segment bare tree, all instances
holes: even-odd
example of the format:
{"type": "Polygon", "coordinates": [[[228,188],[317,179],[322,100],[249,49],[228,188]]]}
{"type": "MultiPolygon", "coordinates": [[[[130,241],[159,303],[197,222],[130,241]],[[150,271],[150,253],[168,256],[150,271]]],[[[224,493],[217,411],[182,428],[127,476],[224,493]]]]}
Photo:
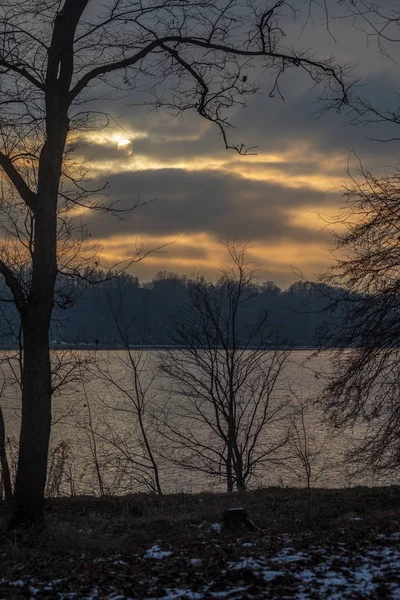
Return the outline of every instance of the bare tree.
{"type": "Polygon", "coordinates": [[[350,455],[358,462],[359,467],[390,471],[400,467],[399,441],[400,437],[399,387],[400,379],[399,327],[400,291],[400,175],[396,170],[384,177],[376,177],[362,168],[360,181],[354,181],[347,193],[347,207],[338,218],[345,232],[337,235],[337,247],[340,252],[338,262],[324,277],[324,281],[337,286],[337,291],[332,299],[330,307],[334,318],[330,320],[329,334],[324,336],[325,345],[336,349],[331,351],[333,361],[331,377],[322,397],[322,402],[332,423],[338,428],[361,425],[367,429],[350,455]]]}
{"type": "Polygon", "coordinates": [[[315,406],[303,398],[301,394],[290,388],[290,395],[292,399],[293,408],[289,420],[289,433],[286,454],[281,462],[281,467],[290,474],[296,476],[301,483],[305,484],[307,491],[307,521],[311,521],[312,489],[327,469],[328,458],[327,453],[334,435],[323,424],[315,419],[310,418],[310,409],[315,411],[315,406]]]}
{"type": "Polygon", "coordinates": [[[136,323],[134,319],[127,318],[123,287],[119,287],[116,294],[108,298],[110,311],[117,333],[117,338],[122,349],[114,352],[111,360],[102,358],[96,362],[96,376],[105,383],[108,396],[115,398],[114,392],[123,401],[103,402],[104,406],[113,411],[125,415],[129,420],[128,442],[114,430],[108,441],[117,449],[130,465],[132,472],[131,477],[138,476],[139,471],[141,479],[148,489],[160,495],[162,491],[158,464],[151,434],[152,425],[151,412],[154,407],[155,393],[154,389],[155,373],[153,366],[154,354],[134,345],[138,342],[133,332],[136,323]]]}
{"type": "Polygon", "coordinates": [[[84,420],[83,428],[86,432],[92,463],[95,468],[95,473],[98,485],[100,496],[105,496],[105,488],[103,480],[101,459],[98,446],[97,433],[97,428],[94,422],[92,414],[92,407],[87,395],[86,388],[85,391],[85,407],[87,410],[87,419],[84,420]]]}
{"type": "MultiPolygon", "coordinates": [[[[85,481],[85,490],[95,481],[93,491],[101,496],[135,491],[145,489],[151,493],[162,494],[158,466],[150,439],[147,417],[145,424],[145,433],[148,446],[143,442],[142,434],[138,425],[138,419],[130,397],[133,392],[129,390],[129,371],[124,367],[123,372],[117,368],[111,369],[107,374],[107,368],[100,366],[95,375],[96,381],[105,384],[104,392],[95,392],[89,385],[85,391],[85,400],[84,410],[76,411],[73,423],[75,434],[78,430],[84,433],[82,448],[78,460],[80,464],[80,478],[85,481]],[[114,385],[117,376],[120,376],[120,385],[114,385]],[[152,460],[149,456],[148,447],[151,451],[152,460]],[[124,401],[128,398],[128,404],[124,401]]],[[[115,351],[111,362],[115,368],[115,351]]],[[[105,362],[110,356],[104,355],[105,362]]],[[[144,414],[141,419],[144,423],[144,414]]]]}
{"type": "MultiPolygon", "coordinates": [[[[329,318],[321,338],[322,347],[331,349],[332,365],[330,380],[323,393],[321,402],[331,423],[339,429],[362,426],[362,433],[347,456],[354,461],[354,472],[367,468],[380,472],[393,472],[398,470],[400,463],[400,414],[398,404],[400,374],[399,363],[399,299],[400,234],[399,227],[400,205],[400,170],[396,167],[387,167],[385,173],[372,173],[360,163],[359,170],[344,190],[346,205],[331,225],[340,232],[334,235],[338,259],[334,267],[321,278],[323,282],[337,287],[327,291],[329,318]]],[[[344,0],[341,4],[344,10],[340,18],[350,18],[355,28],[365,34],[369,44],[374,43],[383,56],[389,59],[392,67],[397,64],[395,52],[400,40],[400,9],[396,3],[365,0],[344,0]]],[[[353,95],[349,104],[352,124],[379,126],[380,134],[374,129],[372,141],[389,143],[399,141],[395,126],[400,124],[400,109],[398,93],[394,93],[389,105],[386,94],[380,94],[371,100],[364,92],[362,96],[353,95]]]]}
{"type": "Polygon", "coordinates": [[[255,275],[254,267],[246,258],[246,247],[227,244],[231,266],[224,268],[215,287],[200,277],[187,283],[188,302],[181,309],[171,325],[170,340],[171,347],[160,354],[160,369],[171,381],[166,413],[159,420],[164,438],[169,442],[173,460],[184,467],[197,470],[226,482],[227,491],[244,490],[248,481],[255,473],[287,439],[285,433],[272,436],[271,431],[283,418],[285,403],[275,394],[289,351],[277,348],[275,334],[264,313],[251,324],[243,320],[243,310],[256,292],[254,285],[255,275]]]}
{"type": "Polygon", "coordinates": [[[100,114],[91,109],[90,101],[96,94],[96,85],[109,86],[111,90],[131,91],[144,86],[154,94],[153,106],[168,106],[177,112],[193,109],[218,126],[228,148],[226,109],[244,102],[247,95],[255,92],[257,84],[252,82],[248,72],[250,59],[257,58],[275,75],[275,91],[281,74],[291,66],[305,70],[316,83],[322,82],[327,90],[333,88],[332,101],[339,108],[348,98],[342,70],[331,60],[320,61],[303,51],[292,50],[286,42],[282,21],[293,7],[288,0],[279,0],[268,6],[256,0],[242,5],[231,0],[155,1],[110,0],[106,3],[84,0],[65,0],[59,3],[48,0],[2,0],[0,10],[0,163],[5,199],[17,197],[21,206],[23,222],[31,223],[32,236],[28,241],[16,239],[15,252],[29,264],[29,280],[23,285],[12,254],[6,247],[0,259],[0,269],[21,317],[24,346],[22,382],[22,418],[18,471],[14,499],[13,524],[35,522],[42,520],[47,457],[50,432],[52,385],[48,334],[55,297],[56,281],[60,268],[57,259],[58,218],[60,202],[70,207],[88,207],[94,210],[111,209],[92,197],[84,186],[85,170],[68,159],[79,141],[79,135],[99,126],[100,114]]]}

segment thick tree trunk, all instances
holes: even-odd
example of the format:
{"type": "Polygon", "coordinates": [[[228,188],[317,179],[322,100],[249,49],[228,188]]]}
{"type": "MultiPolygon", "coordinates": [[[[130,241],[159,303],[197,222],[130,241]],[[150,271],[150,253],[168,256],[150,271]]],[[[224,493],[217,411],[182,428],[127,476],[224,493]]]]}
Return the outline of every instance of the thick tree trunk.
{"type": "Polygon", "coordinates": [[[243,466],[241,456],[240,459],[236,464],[235,466],[236,478],[236,486],[238,491],[246,491],[246,484],[245,479],[243,475],[243,466]]]}
{"type": "Polygon", "coordinates": [[[238,445],[237,440],[235,435],[234,448],[234,468],[236,479],[236,486],[238,491],[246,491],[246,483],[243,471],[243,458],[242,453],[238,445]]]}
{"type": "Polygon", "coordinates": [[[57,272],[57,205],[62,157],[68,125],[59,117],[59,123],[64,124],[64,131],[53,134],[51,143],[47,140],[42,149],[39,170],[39,178],[38,193],[34,227],[34,250],[32,258],[32,275],[29,298],[21,314],[24,347],[23,352],[22,391],[22,414],[18,465],[11,527],[40,523],[44,517],[44,494],[47,471],[47,462],[51,422],[52,379],[49,342],[49,331],[54,299],[54,288],[57,272]]]}
{"type": "Polygon", "coordinates": [[[2,478],[4,487],[5,498],[7,502],[11,502],[13,497],[11,480],[8,461],[7,456],[5,440],[5,427],[2,409],[0,405],[0,462],[2,474],[2,478]]]}
{"type": "Polygon", "coordinates": [[[44,493],[47,470],[47,460],[50,434],[51,418],[51,371],[47,328],[42,329],[40,323],[35,323],[30,327],[26,326],[24,336],[24,362],[22,404],[22,415],[18,467],[14,497],[13,514],[11,524],[15,526],[39,523],[43,520],[44,512],[44,493]]]}
{"type": "MultiPolygon", "coordinates": [[[[57,209],[59,189],[65,146],[69,129],[68,111],[71,102],[70,87],[74,70],[74,40],[76,29],[89,0],[65,0],[54,21],[52,37],[47,54],[47,65],[44,85],[45,97],[45,139],[41,149],[38,164],[37,193],[30,199],[34,222],[31,283],[28,296],[23,302],[17,302],[21,317],[24,342],[24,353],[22,384],[22,416],[18,468],[14,498],[12,525],[38,523],[44,518],[44,499],[51,420],[51,401],[52,393],[51,368],[48,336],[54,300],[54,289],[57,272],[57,209]]],[[[14,291],[14,299],[19,300],[19,290],[14,291]]]]}

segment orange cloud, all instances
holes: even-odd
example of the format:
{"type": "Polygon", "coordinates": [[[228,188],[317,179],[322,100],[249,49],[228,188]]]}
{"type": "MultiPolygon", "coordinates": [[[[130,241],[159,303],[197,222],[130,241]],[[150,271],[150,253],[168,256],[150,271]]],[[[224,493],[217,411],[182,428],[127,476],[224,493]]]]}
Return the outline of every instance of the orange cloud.
{"type": "MultiPolygon", "coordinates": [[[[150,280],[158,270],[174,271],[180,274],[190,274],[200,271],[207,277],[215,278],[226,260],[226,252],[221,241],[206,233],[194,234],[196,235],[164,236],[141,236],[139,245],[137,236],[114,236],[105,240],[99,240],[101,248],[101,262],[110,268],[117,263],[129,263],[135,256],[138,248],[143,246],[144,251],[152,251],[144,260],[131,264],[128,270],[143,280],[150,280]]],[[[303,276],[313,278],[316,274],[324,270],[329,259],[329,251],[317,243],[292,244],[288,239],[279,243],[256,243],[249,242],[248,249],[249,260],[257,264],[257,270],[260,281],[272,279],[284,288],[297,277],[293,270],[302,270],[306,264],[308,269],[303,276]]]]}

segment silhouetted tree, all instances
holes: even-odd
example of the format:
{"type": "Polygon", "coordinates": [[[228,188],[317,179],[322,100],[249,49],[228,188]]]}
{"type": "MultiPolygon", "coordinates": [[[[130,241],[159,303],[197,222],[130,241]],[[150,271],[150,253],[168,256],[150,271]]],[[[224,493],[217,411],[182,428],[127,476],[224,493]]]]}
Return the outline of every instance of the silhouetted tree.
{"type": "Polygon", "coordinates": [[[336,348],[333,354],[332,375],[322,399],[327,416],[336,427],[341,428],[350,425],[363,424],[368,429],[351,455],[362,468],[367,467],[375,469],[398,469],[400,465],[400,413],[399,409],[400,371],[400,175],[397,171],[391,175],[376,178],[369,172],[362,170],[362,180],[354,183],[347,193],[347,206],[340,219],[346,230],[337,236],[337,247],[340,252],[338,262],[324,278],[327,283],[339,286],[330,306],[333,316],[340,310],[342,315],[325,339],[325,343],[336,348]]]}
{"type": "MultiPolygon", "coordinates": [[[[155,99],[152,106],[166,106],[177,112],[193,109],[218,127],[227,146],[245,152],[244,146],[230,146],[226,134],[228,126],[225,110],[241,103],[258,88],[249,74],[249,61],[256,56],[274,73],[276,90],[280,75],[291,66],[305,70],[315,82],[334,88],[331,100],[337,107],[348,100],[341,70],[330,60],[320,62],[305,52],[289,49],[281,20],[293,7],[288,0],[280,0],[271,5],[256,1],[240,4],[227,0],[199,0],[195,2],[111,0],[107,3],[84,0],[65,0],[59,4],[49,0],[2,0],[0,7],[0,165],[2,171],[3,218],[13,225],[13,244],[4,247],[0,259],[0,272],[10,290],[20,315],[24,342],[22,384],[22,417],[18,470],[14,498],[14,524],[37,522],[43,518],[43,504],[51,418],[52,381],[49,348],[49,329],[56,296],[56,280],[60,269],[60,206],[99,209],[105,208],[84,186],[85,171],[67,158],[79,140],[79,133],[99,127],[99,113],[89,108],[97,83],[128,91],[147,81],[155,99]],[[29,279],[25,282],[20,276],[20,264],[29,266],[29,279]],[[27,237],[17,235],[25,232],[25,224],[29,224],[27,237]],[[12,209],[17,197],[17,213],[12,209]]],[[[64,258],[80,249],[79,243],[75,250],[70,244],[61,254],[64,258]]],[[[64,271],[74,271],[74,261],[65,260],[64,271]]]]}
{"type": "Polygon", "coordinates": [[[98,360],[95,373],[105,384],[114,399],[116,395],[122,400],[107,407],[117,412],[123,412],[130,421],[130,427],[127,433],[127,440],[116,431],[112,430],[109,439],[115,449],[120,452],[131,470],[131,477],[143,481],[148,489],[160,495],[162,491],[158,464],[153,446],[150,418],[154,397],[155,370],[152,366],[153,355],[140,348],[136,349],[132,348],[133,344],[140,342],[136,335],[135,318],[127,311],[125,294],[126,288],[121,287],[116,295],[108,297],[109,313],[116,331],[119,344],[122,348],[111,360],[98,360]]]}
{"type": "Polygon", "coordinates": [[[227,491],[244,490],[248,481],[258,468],[268,461],[273,453],[286,442],[286,434],[270,437],[268,428],[282,419],[285,405],[275,394],[289,351],[277,349],[276,335],[264,311],[248,325],[243,313],[256,292],[254,266],[247,260],[245,247],[227,245],[232,265],[225,268],[215,286],[200,277],[189,282],[187,289],[187,302],[180,309],[170,328],[170,344],[180,349],[165,350],[160,355],[160,368],[171,382],[169,390],[175,400],[167,403],[164,418],[159,417],[161,433],[169,443],[173,461],[188,469],[198,470],[226,482],[227,491]]]}

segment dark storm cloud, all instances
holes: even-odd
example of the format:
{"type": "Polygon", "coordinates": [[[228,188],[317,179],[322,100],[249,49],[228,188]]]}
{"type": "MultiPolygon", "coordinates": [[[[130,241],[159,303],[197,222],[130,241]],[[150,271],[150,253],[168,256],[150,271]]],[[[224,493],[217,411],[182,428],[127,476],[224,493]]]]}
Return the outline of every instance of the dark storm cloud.
{"type": "Polygon", "coordinates": [[[153,235],[172,235],[182,232],[188,233],[205,232],[215,236],[225,238],[237,235],[244,239],[274,240],[281,239],[301,242],[327,240],[327,233],[317,229],[313,231],[290,224],[288,211],[311,205],[320,207],[322,211],[331,198],[318,192],[307,188],[295,189],[276,184],[250,180],[224,172],[190,172],[177,169],[146,170],[134,173],[121,173],[110,178],[111,189],[113,198],[121,200],[121,207],[128,207],[133,199],[140,197],[144,202],[155,198],[155,201],[135,211],[130,219],[121,221],[113,220],[106,216],[97,216],[92,220],[91,231],[94,236],[104,238],[115,234],[126,235],[136,232],[153,235]]]}
{"type": "MultiPolygon", "coordinates": [[[[393,127],[381,124],[367,128],[348,125],[350,116],[345,107],[342,113],[325,113],[317,120],[316,114],[322,106],[317,102],[322,89],[318,86],[309,91],[312,82],[309,76],[300,69],[288,68],[279,83],[285,102],[277,92],[273,98],[268,97],[275,79],[262,66],[262,61],[254,60],[253,67],[248,71],[249,80],[260,82],[263,87],[258,94],[248,99],[248,107],[235,109],[226,115],[237,128],[229,132],[230,141],[238,143],[242,142],[249,146],[257,145],[260,152],[282,152],[306,141],[326,157],[339,152],[350,156],[353,148],[362,158],[375,164],[376,159],[382,164],[392,164],[397,161],[398,148],[389,144],[382,146],[367,140],[371,137],[393,136],[393,127]]],[[[334,56],[339,65],[353,64],[353,76],[364,78],[353,92],[385,108],[395,108],[397,101],[397,83],[400,72],[398,64],[382,55],[378,50],[374,39],[368,38],[360,27],[356,27],[353,19],[332,19],[327,30],[325,10],[313,3],[311,18],[306,10],[298,12],[296,19],[286,18],[282,24],[288,35],[288,46],[293,45],[298,48],[307,48],[316,58],[321,59],[334,56]]],[[[148,138],[135,140],[135,152],[170,162],[174,160],[194,156],[204,156],[211,157],[223,151],[223,144],[219,137],[217,128],[211,126],[194,111],[187,113],[184,119],[177,118],[161,110],[157,112],[148,112],[142,107],[132,106],[138,101],[137,90],[116,100],[119,92],[108,90],[110,102],[102,94],[103,84],[99,84],[99,98],[93,105],[93,109],[109,111],[124,128],[148,133],[148,138]]],[[[104,149],[94,148],[87,155],[100,160],[112,160],[116,155],[115,147],[108,146],[104,149]]],[[[329,3],[328,9],[331,16],[343,15],[343,7],[336,3],[329,3]]],[[[158,84],[157,90],[160,96],[170,87],[171,82],[168,78],[158,84]]],[[[389,48],[395,59],[397,50],[393,43],[389,48]]]]}
{"type": "MultiPolygon", "coordinates": [[[[298,81],[297,92],[291,89],[284,104],[279,98],[266,98],[260,94],[251,99],[248,108],[237,111],[235,123],[239,132],[243,132],[247,140],[266,150],[283,150],[288,147],[306,141],[317,151],[321,152],[322,156],[328,156],[333,153],[341,152],[350,154],[353,148],[358,153],[368,159],[374,157],[381,161],[397,162],[398,149],[397,145],[381,144],[371,141],[371,138],[382,138],[395,136],[393,124],[361,124],[356,127],[353,123],[355,113],[344,108],[341,114],[333,111],[321,113],[317,93],[309,93],[298,81]]],[[[395,80],[387,72],[365,78],[363,88],[357,89],[357,94],[381,108],[394,109],[398,90],[395,80]]],[[[398,134],[400,138],[400,126],[398,134]]]]}
{"type": "MultiPolygon", "coordinates": [[[[303,270],[323,271],[322,263],[332,261],[326,249],[330,236],[322,223],[306,212],[314,208],[324,215],[333,204],[344,204],[339,192],[324,195],[310,186],[317,185],[328,190],[346,178],[347,158],[357,168],[356,152],[366,167],[374,171],[398,162],[398,144],[380,144],[367,138],[400,137],[395,127],[382,124],[356,127],[350,124],[352,116],[346,108],[341,113],[325,112],[318,119],[320,88],[310,89],[310,78],[299,69],[288,69],[280,83],[284,100],[277,94],[271,99],[268,94],[274,81],[257,67],[247,75],[263,84],[260,93],[249,98],[247,108],[238,107],[226,115],[236,129],[229,129],[229,141],[258,147],[260,158],[247,159],[225,150],[217,128],[204,120],[194,111],[177,118],[165,112],[147,112],[145,108],[132,106],[136,99],[134,95],[109,103],[102,99],[97,101],[96,109],[109,111],[119,120],[121,137],[131,137],[136,132],[146,135],[133,140],[133,157],[126,158],[117,151],[115,138],[84,149],[94,166],[104,170],[95,183],[111,181],[111,195],[127,207],[133,198],[156,201],[134,212],[129,220],[121,221],[96,214],[90,229],[94,237],[106,239],[118,234],[122,238],[113,240],[114,250],[120,243],[122,255],[129,236],[173,236],[186,233],[185,246],[171,246],[166,254],[153,256],[136,267],[152,275],[159,267],[177,269],[174,260],[188,259],[198,264],[207,260],[207,248],[201,248],[195,234],[206,232],[205,242],[239,235],[240,240],[254,239],[270,251],[263,268],[270,270],[287,283],[294,278],[288,266],[288,260],[303,270]],[[295,214],[309,227],[296,225],[295,214]],[[263,170],[270,180],[264,181],[253,179],[263,176],[263,170]],[[294,181],[305,183],[303,187],[293,187],[294,181]],[[280,247],[281,257],[274,253],[274,247],[280,247]],[[172,168],[182,163],[187,170],[172,168]]],[[[363,75],[362,85],[354,92],[386,110],[395,109],[398,100],[397,85],[400,71],[398,64],[382,57],[372,42],[367,48],[365,34],[355,30],[351,21],[332,22],[331,38],[324,27],[313,27],[310,21],[300,39],[294,38],[296,47],[312,48],[316,57],[336,56],[340,64],[355,63],[354,76],[363,75]]],[[[187,264],[182,264],[179,272],[191,271],[187,264]]],[[[169,81],[160,84],[160,93],[167,88],[169,81]]]]}
{"type": "MultiPolygon", "coordinates": [[[[400,128],[396,134],[396,127],[391,124],[375,124],[354,126],[351,122],[354,115],[345,109],[339,114],[333,111],[319,114],[318,92],[307,90],[307,79],[293,70],[282,87],[286,102],[279,97],[269,98],[267,92],[269,88],[266,80],[263,92],[250,99],[247,108],[238,108],[229,116],[236,129],[229,131],[229,140],[233,143],[244,143],[248,146],[257,146],[258,153],[286,153],[306,144],[317,153],[322,160],[341,153],[344,157],[341,175],[345,175],[346,158],[356,154],[370,166],[385,166],[396,163],[399,150],[397,143],[383,144],[370,139],[400,136],[400,128]]],[[[224,161],[234,160],[238,157],[233,151],[226,152],[216,127],[205,122],[195,112],[186,114],[184,120],[165,113],[146,113],[143,109],[127,110],[121,121],[124,128],[146,132],[147,136],[132,141],[135,155],[148,157],[167,163],[198,156],[211,158],[216,156],[224,161]]],[[[364,82],[365,86],[356,91],[378,107],[388,110],[395,109],[397,98],[397,88],[393,73],[389,71],[367,77],[364,82]]],[[[90,160],[100,161],[117,160],[121,158],[115,144],[89,144],[82,150],[90,160]]],[[[311,168],[304,160],[304,172],[311,168]]]]}

